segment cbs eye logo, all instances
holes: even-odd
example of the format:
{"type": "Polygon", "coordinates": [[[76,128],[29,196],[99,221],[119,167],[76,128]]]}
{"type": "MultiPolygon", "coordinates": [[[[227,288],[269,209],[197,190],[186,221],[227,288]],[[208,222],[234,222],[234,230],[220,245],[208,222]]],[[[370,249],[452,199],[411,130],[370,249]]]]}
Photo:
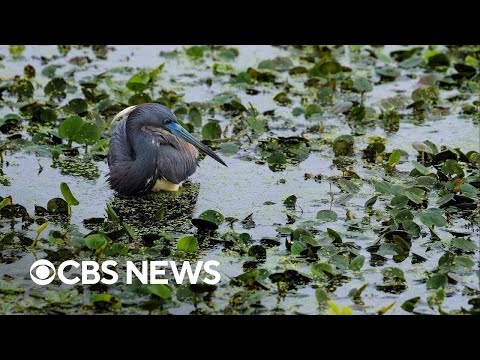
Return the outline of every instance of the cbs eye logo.
{"type": "Polygon", "coordinates": [[[56,271],[54,266],[50,261],[43,259],[36,261],[31,265],[30,270],[30,274],[31,278],[36,284],[41,285],[47,285],[53,281],[56,274],[56,271]]]}

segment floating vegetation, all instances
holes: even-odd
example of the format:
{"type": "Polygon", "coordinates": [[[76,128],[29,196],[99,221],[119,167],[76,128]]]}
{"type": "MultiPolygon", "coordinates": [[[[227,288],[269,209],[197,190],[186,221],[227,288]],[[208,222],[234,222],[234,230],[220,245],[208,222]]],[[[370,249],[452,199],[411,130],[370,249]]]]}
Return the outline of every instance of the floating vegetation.
{"type": "Polygon", "coordinates": [[[46,56],[25,56],[40,49],[14,45],[0,48],[0,313],[44,314],[48,313],[191,314],[480,314],[479,262],[480,148],[478,133],[480,114],[480,46],[282,46],[261,48],[262,59],[251,48],[240,46],[139,47],[133,55],[127,46],[49,46],[42,49],[46,56]],[[175,193],[151,193],[133,197],[114,194],[105,182],[107,154],[113,116],[127,106],[153,101],[171,108],[183,126],[226,159],[229,168],[222,168],[201,154],[199,171],[175,193]],[[170,284],[143,284],[139,281],[61,286],[58,277],[45,287],[34,284],[27,275],[34,259],[47,259],[56,266],[67,260],[115,261],[120,278],[125,277],[127,261],[218,262],[222,280],[216,285],[200,282],[175,283],[172,270],[164,273],[170,284]]]}

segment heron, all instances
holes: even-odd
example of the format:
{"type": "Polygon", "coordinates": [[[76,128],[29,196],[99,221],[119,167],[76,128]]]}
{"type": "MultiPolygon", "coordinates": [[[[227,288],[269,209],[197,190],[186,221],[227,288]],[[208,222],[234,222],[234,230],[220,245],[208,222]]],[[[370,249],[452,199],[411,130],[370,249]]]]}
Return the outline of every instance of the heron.
{"type": "Polygon", "coordinates": [[[107,181],[112,189],[123,195],[137,195],[149,192],[170,191],[178,191],[184,181],[195,172],[198,166],[198,149],[202,151],[226,167],[228,165],[214,152],[208,147],[199,141],[180,125],[175,115],[165,106],[155,103],[145,103],[126,108],[115,116],[112,123],[119,119],[123,119],[115,127],[111,137],[108,158],[109,173],[107,175],[107,181]]]}

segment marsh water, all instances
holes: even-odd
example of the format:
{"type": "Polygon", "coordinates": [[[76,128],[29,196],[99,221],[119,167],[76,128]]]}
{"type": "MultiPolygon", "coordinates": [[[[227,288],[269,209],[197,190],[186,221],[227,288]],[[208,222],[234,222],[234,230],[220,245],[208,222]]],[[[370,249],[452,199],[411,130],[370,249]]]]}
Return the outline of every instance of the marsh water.
{"type": "MultiPolygon", "coordinates": [[[[398,130],[392,131],[376,124],[353,130],[342,114],[326,111],[319,117],[292,116],[292,108],[303,106],[302,96],[310,97],[313,91],[304,84],[306,80],[278,71],[276,83],[289,84],[292,103],[287,106],[280,105],[274,99],[280,85],[257,85],[260,92],[254,95],[229,83],[228,76],[212,76],[212,64],[220,61],[207,57],[198,63],[185,55],[183,46],[113,46],[106,59],[96,58],[89,48],[72,48],[66,56],[60,56],[56,46],[27,46],[21,57],[10,57],[8,46],[1,46],[0,53],[4,58],[0,63],[0,80],[5,81],[23,73],[25,65],[30,64],[38,71],[35,80],[39,89],[51,79],[40,72],[49,58],[48,65],[59,64],[55,76],[68,76],[70,84],[80,83],[83,79],[108,72],[116,83],[124,82],[140,69],[152,69],[165,64],[152,90],[168,89],[183,94],[181,101],[186,104],[204,104],[220,93],[233,92],[247,108],[249,103],[261,114],[273,110],[275,115],[267,118],[269,129],[252,141],[238,141],[235,154],[218,152],[228,165],[227,169],[206,156],[190,180],[200,186],[191,217],[195,218],[210,208],[239,221],[221,225],[213,239],[230,230],[251,235],[251,244],[265,244],[265,239],[276,239],[278,246],[266,246],[266,260],[255,265],[271,274],[294,270],[312,280],[308,283],[299,284],[285,291],[267,278],[259,288],[245,288],[230,280],[246,272],[245,262],[256,260],[252,256],[224,247],[222,243],[204,239],[191,260],[218,260],[222,280],[207,300],[191,302],[173,298],[154,309],[140,306],[149,300],[149,295],[137,295],[120,283],[110,288],[81,287],[71,297],[76,301],[52,302],[42,294],[45,290],[69,292],[73,287],[57,284],[41,287],[31,282],[28,272],[32,261],[47,256],[41,249],[59,250],[63,245],[47,242],[49,232],[66,226],[60,222],[50,221],[35,249],[17,245],[1,244],[0,278],[23,291],[14,292],[0,291],[0,313],[90,313],[104,310],[91,305],[91,297],[97,293],[109,293],[122,301],[122,307],[107,310],[120,313],[247,313],[324,314],[325,310],[314,292],[323,285],[311,273],[312,261],[300,255],[293,255],[286,245],[287,236],[279,234],[278,227],[296,228],[303,223],[315,222],[319,210],[334,210],[338,216],[336,221],[315,223],[313,227],[321,234],[330,228],[341,234],[344,242],[352,242],[366,261],[360,271],[343,271],[350,279],[337,284],[328,296],[338,305],[350,307],[354,313],[374,314],[393,302],[390,314],[408,314],[400,305],[409,299],[421,297],[414,310],[420,313],[438,313],[426,300],[434,292],[425,286],[426,273],[434,270],[452,236],[448,229],[464,229],[473,243],[479,244],[479,225],[460,217],[453,217],[445,228],[437,228],[436,232],[441,239],[432,245],[428,229],[422,227],[422,236],[412,241],[409,258],[396,264],[387,254],[385,266],[372,263],[367,249],[380,237],[375,229],[384,219],[390,199],[378,199],[369,225],[352,231],[349,220],[366,216],[365,202],[376,193],[375,183],[382,180],[385,172],[375,164],[367,163],[358,151],[346,167],[362,180],[360,190],[344,201],[345,190],[330,180],[342,176],[343,172],[331,162],[334,157],[329,144],[339,135],[355,133],[355,149],[364,149],[373,135],[386,139],[386,151],[401,150],[403,155],[390,181],[407,176],[413,168],[411,161],[419,156],[412,143],[428,140],[440,147],[459,148],[465,153],[479,150],[479,122],[475,117],[462,115],[456,104],[449,105],[450,112],[431,112],[421,121],[406,116],[400,120],[398,130]],[[312,140],[308,155],[300,162],[288,163],[282,171],[272,171],[251,142],[279,137],[303,136],[312,140]],[[377,286],[383,284],[381,269],[388,266],[399,268],[404,272],[406,288],[397,292],[381,291],[377,286]],[[367,284],[361,296],[363,303],[353,302],[349,292],[367,284]],[[67,60],[86,55],[92,60],[78,67],[67,60]],[[285,207],[284,200],[293,194],[297,199],[294,209],[285,207]],[[232,306],[239,293],[245,297],[245,306],[232,306]],[[423,263],[411,263],[413,252],[426,259],[423,263]],[[321,120],[322,132],[314,135],[310,129],[321,120]],[[321,174],[322,181],[304,178],[306,173],[321,174]],[[250,215],[254,223],[252,227],[241,221],[250,215]],[[173,51],[180,55],[164,56],[173,51]],[[209,84],[205,80],[213,77],[214,81],[209,84]]],[[[105,159],[86,156],[94,175],[77,174],[56,164],[50,155],[21,146],[3,152],[3,176],[9,182],[0,187],[0,197],[12,196],[14,204],[21,204],[33,218],[36,205],[45,207],[50,199],[61,196],[59,183],[66,182],[80,204],[72,208],[70,223],[81,234],[89,233],[82,220],[90,218],[106,218],[106,204],[117,196],[104,180],[109,168],[105,159]]],[[[441,310],[447,312],[470,308],[469,301],[479,293],[478,248],[465,256],[476,262],[472,268],[454,275],[455,284],[448,284],[441,310]]],[[[419,79],[430,72],[416,68],[402,71],[394,81],[380,82],[365,94],[365,106],[376,107],[381,100],[393,97],[408,99],[419,84],[419,79]]],[[[302,64],[301,50],[284,47],[262,46],[235,46],[239,55],[229,62],[236,72],[257,67],[262,60],[288,56],[296,64],[302,64]]],[[[354,59],[348,47],[336,48],[336,60],[344,66],[349,66],[359,75],[375,78],[374,65],[354,59]]],[[[208,117],[221,125],[223,140],[234,138],[232,121],[227,113],[210,113],[202,118],[205,124],[208,117]]],[[[12,230],[33,238],[38,225],[23,226],[22,222],[11,224],[9,219],[2,218],[2,237],[12,230]]],[[[140,253],[150,259],[166,258],[140,241],[130,246],[138,252],[124,256],[135,260],[140,253]]],[[[18,112],[11,98],[0,106],[0,116],[18,112]]],[[[82,95],[78,88],[57,104],[60,109],[71,99],[82,95]]],[[[442,101],[461,92],[455,89],[439,90],[442,101]]],[[[175,237],[196,233],[197,229],[188,223],[175,237]]],[[[404,48],[388,46],[381,50],[386,54],[404,48]]],[[[328,262],[328,255],[322,253],[316,262],[328,262]]],[[[137,208],[144,198],[130,198],[137,208]]],[[[19,131],[25,139],[31,137],[24,129],[19,131]]],[[[432,194],[431,208],[439,197],[432,194]]],[[[86,250],[78,258],[89,258],[86,250]]]]}

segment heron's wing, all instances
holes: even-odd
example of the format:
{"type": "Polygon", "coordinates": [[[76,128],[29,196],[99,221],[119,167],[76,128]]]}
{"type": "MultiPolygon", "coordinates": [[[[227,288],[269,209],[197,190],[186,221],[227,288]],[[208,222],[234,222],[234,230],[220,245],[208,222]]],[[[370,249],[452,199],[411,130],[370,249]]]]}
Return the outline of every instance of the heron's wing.
{"type": "Polygon", "coordinates": [[[116,163],[124,161],[134,161],[134,156],[133,149],[130,143],[127,138],[126,129],[126,120],[125,118],[119,122],[112,133],[107,160],[109,166],[116,163]]]}
{"type": "Polygon", "coordinates": [[[122,119],[117,125],[112,134],[108,158],[108,163],[110,170],[107,180],[112,188],[122,194],[126,195],[143,193],[151,190],[157,181],[163,178],[175,184],[179,184],[195,172],[198,163],[197,158],[198,152],[193,146],[169,133],[159,132],[150,130],[145,138],[137,143],[137,147],[134,151],[128,139],[126,119],[122,119]]]}
{"type": "Polygon", "coordinates": [[[198,154],[196,148],[181,139],[169,134],[163,133],[155,133],[153,139],[158,150],[156,154],[156,167],[157,171],[155,177],[157,180],[163,177],[167,180],[175,184],[178,184],[185,180],[195,172],[198,166],[198,162],[197,158],[198,154]]]}
{"type": "Polygon", "coordinates": [[[110,170],[107,176],[107,180],[112,188],[122,194],[129,195],[137,194],[147,192],[155,185],[156,181],[155,171],[156,167],[156,159],[154,155],[145,153],[146,156],[136,157],[133,149],[128,139],[126,131],[126,118],[118,123],[111,136],[110,145],[107,159],[110,170]]]}

